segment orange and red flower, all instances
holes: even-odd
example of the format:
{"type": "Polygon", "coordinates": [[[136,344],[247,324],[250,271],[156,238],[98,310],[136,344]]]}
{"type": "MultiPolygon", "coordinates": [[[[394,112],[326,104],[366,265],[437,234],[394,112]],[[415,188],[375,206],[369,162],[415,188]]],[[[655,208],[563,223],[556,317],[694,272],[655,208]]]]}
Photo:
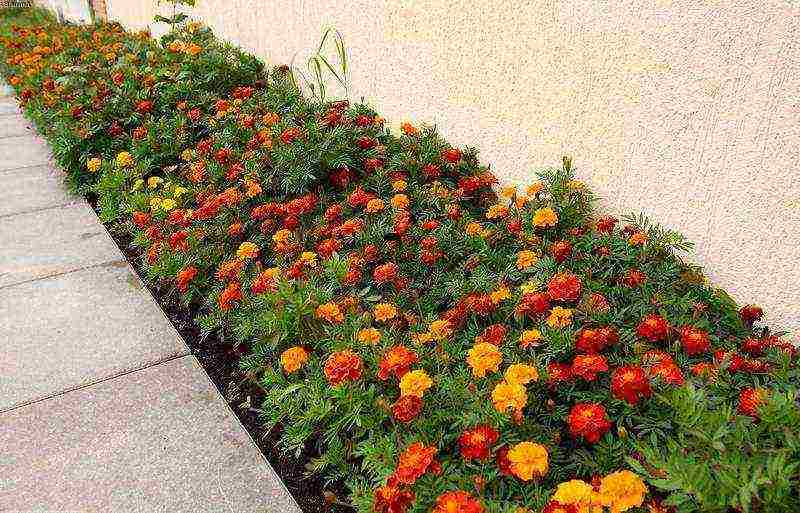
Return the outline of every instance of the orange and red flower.
{"type": "Polygon", "coordinates": [[[411,365],[418,362],[419,358],[417,354],[403,345],[396,345],[387,351],[379,364],[378,378],[382,380],[388,379],[390,375],[394,375],[396,378],[400,378],[407,373],[411,365]]]}
{"type": "Polygon", "coordinates": [[[485,509],[478,500],[473,497],[472,495],[465,491],[458,490],[444,493],[437,498],[436,504],[431,513],[485,513],[485,509]]]}
{"type": "Polygon", "coordinates": [[[357,380],[361,377],[363,364],[361,358],[351,350],[347,349],[342,351],[335,352],[330,355],[327,360],[324,367],[324,373],[331,386],[335,386],[348,381],[353,381],[357,380]]]}
{"type": "Polygon", "coordinates": [[[611,388],[613,396],[632,405],[636,405],[640,399],[649,397],[652,393],[650,385],[644,370],[640,367],[633,365],[616,368],[612,375],[611,388]]]}
{"type": "Polygon", "coordinates": [[[666,320],[658,314],[649,314],[643,318],[637,327],[637,334],[642,337],[647,339],[652,342],[658,342],[666,339],[668,335],[670,327],[666,320]]]}
{"type": "Polygon", "coordinates": [[[436,474],[439,470],[439,466],[434,457],[437,451],[436,447],[432,446],[427,446],[421,442],[415,442],[408,447],[404,452],[400,454],[398,463],[392,477],[400,483],[412,485],[429,469],[436,474]]]}
{"type": "Polygon", "coordinates": [[[580,297],[582,285],[580,279],[575,275],[569,272],[561,272],[555,274],[548,283],[547,288],[548,296],[555,301],[575,301],[580,297]]]}
{"type": "Polygon", "coordinates": [[[595,403],[578,403],[572,409],[568,417],[568,422],[570,433],[575,437],[582,437],[588,442],[592,444],[598,442],[611,427],[611,423],[603,406],[595,403]]]}
{"type": "Polygon", "coordinates": [[[680,331],[680,338],[682,346],[688,355],[691,356],[708,352],[711,346],[709,336],[706,331],[690,326],[685,326],[680,331]]]}
{"type": "Polygon", "coordinates": [[[479,425],[463,432],[458,441],[462,457],[466,460],[476,459],[483,460],[490,458],[492,445],[498,441],[499,433],[490,426],[486,425],[479,425]]]}
{"type": "Polygon", "coordinates": [[[587,355],[578,355],[575,357],[571,367],[571,374],[587,381],[593,381],[597,379],[597,374],[608,371],[609,369],[606,358],[601,355],[593,354],[587,355]]]}

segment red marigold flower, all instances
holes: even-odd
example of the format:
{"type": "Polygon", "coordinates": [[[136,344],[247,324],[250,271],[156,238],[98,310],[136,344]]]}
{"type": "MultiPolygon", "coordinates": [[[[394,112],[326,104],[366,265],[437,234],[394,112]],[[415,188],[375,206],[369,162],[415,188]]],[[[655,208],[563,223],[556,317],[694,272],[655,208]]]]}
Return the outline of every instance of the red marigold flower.
{"type": "Polygon", "coordinates": [[[626,272],[622,279],[622,284],[627,287],[634,288],[646,282],[647,278],[646,274],[641,271],[637,269],[633,268],[626,271],[626,272]]]}
{"type": "Polygon", "coordinates": [[[708,333],[706,331],[690,326],[685,326],[680,331],[680,339],[683,347],[686,353],[691,356],[707,352],[710,348],[710,341],[708,333]]]}
{"type": "Polygon", "coordinates": [[[485,513],[485,509],[478,500],[474,498],[467,492],[459,490],[444,493],[437,498],[436,504],[431,513],[485,513]]]}
{"type": "Polygon", "coordinates": [[[392,281],[397,277],[399,269],[397,265],[393,262],[389,262],[378,266],[374,271],[373,278],[377,284],[386,283],[392,281]]]}
{"type": "Polygon", "coordinates": [[[582,283],[579,278],[575,275],[569,272],[561,272],[554,275],[549,282],[547,288],[549,297],[555,301],[576,301],[580,296],[582,283]]]}
{"type": "Polygon", "coordinates": [[[184,231],[177,231],[179,232],[172,233],[169,238],[169,244],[173,251],[180,252],[184,252],[188,250],[188,244],[187,240],[188,236],[188,233],[184,231]]]}
{"type": "Polygon", "coordinates": [[[280,136],[281,141],[285,144],[289,144],[300,137],[301,132],[300,132],[299,128],[295,127],[289,127],[282,132],[280,136]]]}
{"type": "Polygon", "coordinates": [[[415,395],[403,395],[391,406],[392,414],[397,421],[407,423],[417,417],[421,411],[422,407],[422,399],[415,395]]]}
{"type": "Polygon", "coordinates": [[[568,417],[568,422],[570,433],[575,437],[583,437],[589,444],[597,443],[610,428],[612,424],[608,418],[606,411],[602,405],[594,403],[578,403],[572,408],[568,417]]]}
{"type": "Polygon", "coordinates": [[[342,248],[342,244],[338,239],[334,238],[330,238],[320,241],[316,247],[317,252],[322,259],[327,259],[331,258],[333,254],[342,248]]]}
{"type": "Polygon", "coordinates": [[[579,513],[578,506],[570,504],[562,504],[556,501],[549,501],[545,507],[542,511],[542,513],[579,513]]]}
{"type": "Polygon", "coordinates": [[[271,270],[265,270],[258,274],[251,285],[251,292],[256,295],[276,290],[276,285],[274,279],[276,274],[271,270]]]}
{"type": "Polygon", "coordinates": [[[136,226],[140,229],[142,229],[149,224],[151,217],[149,214],[142,212],[137,211],[133,213],[133,221],[136,226]]]}
{"type": "Polygon", "coordinates": [[[560,263],[566,260],[571,255],[572,251],[572,246],[570,242],[565,240],[561,240],[554,242],[551,248],[551,254],[556,261],[560,263]]]}
{"type": "Polygon", "coordinates": [[[575,357],[571,367],[571,374],[587,381],[595,381],[598,373],[608,371],[609,368],[605,356],[594,354],[589,354],[587,355],[578,355],[575,357]]]}
{"type": "Polygon", "coordinates": [[[434,457],[437,451],[436,447],[432,446],[427,446],[421,442],[415,442],[408,447],[399,457],[398,464],[392,477],[401,483],[412,485],[430,468],[434,469],[436,467],[434,457]]]}
{"type": "Polygon", "coordinates": [[[377,513],[405,513],[416,497],[412,491],[397,486],[395,482],[379,488],[375,491],[373,509],[377,513]]]}
{"type": "Polygon", "coordinates": [[[597,233],[611,233],[618,221],[617,219],[611,216],[606,216],[601,218],[597,221],[596,228],[597,233]]]}
{"type": "Polygon", "coordinates": [[[547,382],[552,385],[562,382],[566,382],[571,381],[573,377],[572,372],[572,366],[568,364],[564,364],[552,362],[547,365],[547,371],[548,377],[547,382]]]}
{"type": "Polygon", "coordinates": [[[612,327],[609,326],[605,327],[592,329],[586,328],[582,328],[576,335],[575,342],[576,350],[588,354],[595,354],[599,353],[608,347],[617,343],[619,339],[618,332],[612,327]]]}
{"type": "Polygon", "coordinates": [[[762,308],[756,305],[746,305],[741,308],[739,312],[740,317],[748,326],[752,326],[753,323],[761,319],[763,315],[763,311],[762,308]]]}
{"type": "Polygon", "coordinates": [[[515,309],[515,314],[521,317],[535,317],[545,314],[550,308],[550,301],[548,295],[544,293],[535,292],[533,293],[524,293],[519,303],[515,309]]]}
{"type": "Polygon", "coordinates": [[[649,397],[652,393],[649,382],[643,368],[633,365],[616,368],[612,375],[611,384],[611,391],[613,396],[618,399],[623,400],[632,405],[636,405],[640,399],[649,397]]]}
{"type": "Polygon", "coordinates": [[[491,446],[496,443],[499,437],[499,433],[490,426],[486,425],[479,425],[474,428],[464,431],[458,441],[462,457],[466,460],[474,459],[485,460],[491,456],[491,446]]]}
{"type": "Polygon", "coordinates": [[[453,163],[458,163],[461,159],[462,156],[461,151],[456,148],[450,148],[442,152],[442,158],[448,162],[453,163]]]}
{"type": "Polygon", "coordinates": [[[220,310],[225,311],[229,310],[233,307],[233,303],[242,299],[242,293],[240,284],[237,282],[232,282],[227,285],[218,298],[218,303],[220,310]]]}
{"type": "Polygon", "coordinates": [[[324,373],[330,385],[335,386],[345,382],[358,380],[361,376],[362,372],[362,360],[357,354],[347,348],[346,350],[335,352],[330,355],[326,361],[324,368],[324,373]]]}
{"type": "Polygon", "coordinates": [[[411,365],[419,361],[419,358],[417,354],[403,345],[396,345],[387,351],[379,364],[378,378],[382,380],[388,379],[390,375],[394,375],[396,378],[400,378],[407,373],[411,365]]]}
{"type": "Polygon", "coordinates": [[[507,334],[508,330],[503,324],[494,324],[487,327],[475,340],[476,343],[489,343],[499,347],[507,334]]]}
{"type": "Polygon", "coordinates": [[[712,364],[708,362],[701,362],[696,364],[691,367],[691,372],[696,376],[704,376],[708,377],[713,376],[716,372],[716,367],[712,364]]]}
{"type": "Polygon", "coordinates": [[[504,446],[497,450],[496,461],[499,470],[502,475],[510,477],[514,475],[511,468],[511,462],[508,458],[509,446],[504,446]]]}
{"type": "Polygon", "coordinates": [[[471,308],[479,315],[483,316],[487,316],[494,312],[497,306],[494,302],[489,294],[477,294],[471,297],[470,304],[471,308]]]}
{"type": "Polygon", "coordinates": [[[670,327],[666,320],[658,314],[649,314],[643,318],[637,328],[637,334],[642,337],[647,339],[652,342],[658,342],[666,339],[669,331],[670,327]]]}
{"type": "Polygon", "coordinates": [[[161,230],[158,226],[152,225],[154,226],[149,226],[145,232],[145,236],[152,241],[160,241],[163,237],[161,230]]]}
{"type": "Polygon", "coordinates": [[[184,268],[178,273],[176,281],[177,288],[183,293],[187,292],[189,283],[194,280],[198,273],[197,268],[193,266],[189,266],[184,268]]]}
{"type": "Polygon", "coordinates": [[[648,367],[662,363],[669,363],[674,364],[674,360],[670,354],[662,350],[649,350],[642,356],[641,361],[643,365],[648,367]]]}
{"type": "Polygon", "coordinates": [[[758,408],[765,403],[766,393],[763,389],[745,388],[740,392],[738,400],[738,410],[741,414],[749,416],[755,419],[758,419],[758,408]]]}
{"type": "Polygon", "coordinates": [[[674,363],[670,361],[662,361],[650,367],[650,371],[653,376],[661,377],[666,383],[679,386],[684,383],[684,378],[679,367],[674,363]]]}

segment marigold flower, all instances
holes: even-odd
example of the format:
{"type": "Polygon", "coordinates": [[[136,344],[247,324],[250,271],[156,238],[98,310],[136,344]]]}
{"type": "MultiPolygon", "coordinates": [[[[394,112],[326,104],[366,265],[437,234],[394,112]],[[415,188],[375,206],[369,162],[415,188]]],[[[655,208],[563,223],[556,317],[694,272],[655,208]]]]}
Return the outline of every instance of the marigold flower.
{"type": "Polygon", "coordinates": [[[671,360],[669,361],[662,361],[650,367],[649,370],[652,376],[657,376],[662,378],[666,383],[679,386],[684,383],[684,378],[679,367],[671,360]]]}
{"type": "Polygon", "coordinates": [[[237,282],[232,282],[227,285],[218,298],[218,305],[221,311],[226,311],[232,308],[234,302],[241,300],[242,298],[241,285],[237,282]]]}
{"type": "Polygon", "coordinates": [[[398,275],[399,269],[397,265],[393,262],[389,262],[376,267],[373,274],[373,278],[376,283],[386,283],[391,281],[395,279],[398,275]]]}
{"type": "Polygon", "coordinates": [[[504,381],[495,386],[492,393],[492,399],[494,407],[498,412],[505,413],[509,408],[513,409],[515,413],[520,413],[527,403],[527,394],[524,386],[517,383],[508,383],[504,381]]]}
{"type": "Polygon", "coordinates": [[[393,305],[388,303],[379,303],[374,307],[373,313],[375,320],[379,322],[385,322],[391,320],[397,316],[398,312],[397,308],[393,305]]]}
{"type": "Polygon", "coordinates": [[[561,483],[558,485],[552,499],[562,504],[579,506],[588,507],[599,503],[599,498],[591,485],[582,480],[574,479],[569,481],[561,483]]]}
{"type": "Polygon", "coordinates": [[[534,216],[532,220],[533,225],[538,228],[542,228],[551,227],[555,226],[558,222],[558,216],[554,210],[549,207],[544,207],[546,208],[541,208],[535,211],[534,216]]]}
{"type": "Polygon", "coordinates": [[[511,297],[511,293],[509,289],[505,286],[501,285],[498,289],[490,293],[490,297],[493,303],[498,304],[503,301],[511,297]]]}
{"type": "Polygon", "coordinates": [[[253,259],[257,257],[259,253],[259,248],[255,243],[251,242],[242,242],[236,252],[238,258],[243,260],[246,259],[253,259]]]}
{"type": "Polygon", "coordinates": [[[427,446],[421,442],[415,442],[408,447],[404,452],[400,454],[398,464],[392,477],[401,483],[412,485],[431,467],[436,467],[434,457],[437,451],[436,447],[432,446],[427,446]]]}
{"type": "Polygon", "coordinates": [[[404,180],[396,180],[392,183],[392,187],[395,192],[402,192],[406,190],[407,186],[407,182],[404,180]]]}
{"type": "Polygon", "coordinates": [[[643,504],[647,489],[641,478],[632,472],[627,470],[623,470],[609,474],[601,479],[599,493],[602,504],[610,508],[611,513],[620,513],[643,504]]]}
{"type": "Polygon", "coordinates": [[[384,201],[378,198],[373,198],[367,202],[365,209],[367,213],[376,213],[382,211],[384,208],[384,201]]]}
{"type": "Polygon", "coordinates": [[[398,193],[393,196],[391,200],[391,205],[396,209],[407,209],[411,203],[407,195],[398,193]]]}
{"type": "Polygon", "coordinates": [[[176,285],[181,292],[186,293],[188,289],[188,285],[197,277],[198,271],[196,267],[192,266],[187,266],[180,271],[177,276],[176,285]]]}
{"type": "Polygon", "coordinates": [[[281,363],[286,373],[293,373],[300,369],[309,359],[309,354],[303,347],[295,346],[284,351],[281,355],[281,363]]]}
{"type": "Polygon", "coordinates": [[[388,485],[380,487],[375,491],[374,497],[373,510],[377,513],[405,513],[412,504],[415,498],[415,494],[411,491],[400,487],[386,484],[388,485]]]}
{"type": "Polygon", "coordinates": [[[688,355],[691,356],[708,352],[711,346],[709,336],[707,332],[701,329],[695,328],[691,326],[685,326],[680,331],[680,338],[682,346],[688,355]]]}
{"type": "Polygon", "coordinates": [[[758,419],[758,408],[765,402],[766,396],[766,391],[762,389],[752,388],[745,388],[740,392],[738,400],[738,410],[741,414],[749,416],[755,419],[758,419]]]}
{"type": "Polygon", "coordinates": [[[92,173],[93,173],[97,172],[100,168],[102,164],[102,162],[100,158],[95,157],[88,160],[86,166],[88,171],[92,173]]]}
{"type": "Polygon", "coordinates": [[[444,493],[437,498],[436,504],[431,513],[485,513],[485,509],[478,500],[473,497],[468,492],[459,490],[444,493]]]}
{"type": "Polygon", "coordinates": [[[357,340],[362,343],[369,344],[373,345],[378,343],[381,339],[381,335],[378,329],[372,328],[364,328],[359,331],[357,335],[357,340]]]}
{"type": "Polygon", "coordinates": [[[525,385],[532,381],[537,381],[539,378],[539,373],[535,367],[531,365],[520,363],[510,365],[505,373],[505,379],[506,383],[525,385]]]}
{"type": "Polygon", "coordinates": [[[362,361],[360,357],[350,349],[335,352],[330,355],[326,361],[324,368],[324,373],[331,386],[336,386],[347,381],[354,381],[359,379],[362,374],[362,361]]]}
{"type": "Polygon", "coordinates": [[[517,256],[516,265],[519,270],[524,270],[528,269],[534,265],[538,262],[538,255],[534,251],[526,250],[518,252],[517,256]]]}
{"type": "Polygon", "coordinates": [[[669,332],[669,325],[664,318],[657,314],[649,314],[643,318],[637,327],[637,334],[642,337],[647,339],[651,342],[658,342],[666,339],[669,332]]]}
{"type": "Polygon", "coordinates": [[[484,329],[482,333],[475,338],[475,343],[489,343],[497,346],[501,345],[507,333],[508,329],[502,324],[493,324],[484,329]]]}
{"type": "Polygon", "coordinates": [[[379,364],[378,378],[382,380],[387,380],[390,375],[400,378],[407,373],[411,365],[419,361],[417,354],[403,345],[396,345],[387,351],[379,364]]]}
{"type": "Polygon", "coordinates": [[[472,349],[469,350],[467,360],[468,363],[472,369],[474,376],[480,378],[484,377],[488,371],[497,372],[502,359],[502,354],[497,347],[493,344],[483,342],[475,344],[472,349]]]}
{"type": "Polygon", "coordinates": [[[526,317],[536,317],[545,313],[550,309],[550,299],[547,294],[531,291],[533,292],[525,292],[515,310],[515,315],[526,317]]]}
{"type": "Polygon", "coordinates": [[[401,129],[404,134],[408,136],[413,136],[418,134],[418,129],[413,126],[410,122],[405,122],[401,123],[401,129]]]}
{"type": "Polygon", "coordinates": [[[121,152],[117,154],[117,155],[115,160],[117,167],[124,168],[129,167],[133,165],[133,159],[132,155],[128,152],[121,152]]]}
{"type": "Polygon", "coordinates": [[[327,321],[333,324],[337,324],[343,322],[344,316],[339,306],[335,303],[330,302],[318,306],[316,310],[316,317],[327,321]]]}
{"type": "Polygon", "coordinates": [[[541,477],[547,473],[549,465],[549,459],[547,449],[542,445],[526,441],[515,445],[509,451],[507,457],[511,464],[511,472],[518,478],[524,481],[529,481],[535,477],[541,477]]]}
{"type": "Polygon", "coordinates": [[[619,340],[619,336],[615,329],[609,326],[600,328],[583,328],[576,334],[575,341],[576,350],[588,354],[595,354],[599,353],[609,346],[616,344],[619,340]]]}
{"type": "Polygon", "coordinates": [[[471,222],[466,225],[465,229],[465,233],[470,236],[481,236],[485,233],[480,223],[476,222],[471,222]]]}
{"type": "Polygon", "coordinates": [[[441,319],[433,321],[430,326],[428,331],[432,338],[436,340],[441,341],[445,340],[451,336],[453,332],[450,321],[441,319]]]}
{"type": "Polygon", "coordinates": [[[568,417],[568,423],[571,434],[575,437],[582,437],[588,442],[592,444],[598,442],[611,427],[611,423],[603,406],[595,403],[578,403],[572,408],[568,417]]]}
{"type": "Polygon", "coordinates": [[[580,296],[582,285],[580,279],[574,274],[567,272],[561,272],[555,274],[550,280],[547,285],[548,295],[553,301],[576,301],[580,296]]]}
{"type": "Polygon", "coordinates": [[[636,405],[640,399],[649,397],[651,393],[650,385],[646,375],[640,367],[631,365],[620,367],[614,370],[611,381],[611,390],[614,397],[618,399],[627,401],[630,405],[636,405]]]}
{"type": "Polygon", "coordinates": [[[490,207],[487,211],[485,215],[487,219],[491,220],[501,218],[507,216],[509,212],[509,208],[501,204],[497,204],[490,207]]]}
{"type": "Polygon", "coordinates": [[[397,421],[405,423],[409,422],[418,416],[422,408],[422,399],[414,395],[401,395],[400,397],[391,407],[392,414],[397,421]]]}
{"type": "Polygon", "coordinates": [[[629,245],[634,246],[644,246],[647,242],[648,238],[646,234],[642,232],[635,232],[630,236],[629,241],[629,245]]]}
{"type": "Polygon", "coordinates": [[[496,443],[499,437],[499,433],[489,425],[479,425],[463,432],[458,441],[462,457],[466,460],[476,459],[485,460],[491,456],[491,446],[496,443]]]}
{"type": "Polygon", "coordinates": [[[521,334],[519,342],[521,347],[526,348],[530,346],[534,347],[540,344],[543,339],[543,337],[540,331],[536,329],[531,329],[529,330],[524,330],[521,334]]]}
{"type": "Polygon", "coordinates": [[[592,354],[587,355],[578,355],[574,358],[571,369],[571,374],[590,382],[596,380],[598,373],[605,372],[609,369],[606,358],[600,355],[592,354]]]}
{"type": "Polygon", "coordinates": [[[563,328],[569,326],[572,322],[572,310],[557,306],[552,309],[546,321],[549,326],[555,328],[563,328]]]}

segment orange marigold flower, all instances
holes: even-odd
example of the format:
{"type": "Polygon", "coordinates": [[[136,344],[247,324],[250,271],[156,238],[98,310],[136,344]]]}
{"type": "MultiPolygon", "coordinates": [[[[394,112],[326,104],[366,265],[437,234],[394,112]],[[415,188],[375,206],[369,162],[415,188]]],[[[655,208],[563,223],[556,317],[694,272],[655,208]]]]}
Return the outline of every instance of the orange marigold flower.
{"type": "Polygon", "coordinates": [[[360,357],[350,349],[335,352],[330,355],[326,361],[324,368],[324,373],[331,386],[335,386],[345,382],[358,380],[361,376],[362,372],[362,361],[360,357]]]}
{"type": "Polygon", "coordinates": [[[466,234],[470,236],[483,236],[485,232],[480,223],[476,222],[471,222],[466,225],[465,230],[466,234]]]}
{"type": "Polygon", "coordinates": [[[384,208],[384,201],[378,198],[375,198],[368,201],[365,209],[367,213],[376,213],[382,211],[384,208]]]}
{"type": "Polygon", "coordinates": [[[632,472],[627,470],[623,470],[609,474],[601,479],[599,493],[602,504],[610,508],[611,513],[620,513],[639,506],[643,504],[647,489],[641,478],[632,472]]]}
{"type": "Polygon", "coordinates": [[[538,261],[538,255],[534,251],[526,250],[518,252],[517,256],[516,265],[519,270],[525,270],[535,265],[538,261]]]}
{"type": "Polygon", "coordinates": [[[526,348],[532,346],[534,347],[540,344],[543,339],[543,337],[540,331],[536,329],[531,329],[529,330],[525,330],[521,333],[519,341],[521,347],[526,348]]]}
{"type": "Polygon", "coordinates": [[[407,209],[411,203],[407,195],[398,193],[393,196],[391,200],[391,205],[396,209],[407,209]]]}
{"type": "Polygon", "coordinates": [[[290,373],[296,372],[298,370],[309,360],[309,354],[303,347],[295,346],[288,349],[281,354],[281,362],[285,372],[290,373]]]}
{"type": "Polygon", "coordinates": [[[362,343],[369,344],[373,345],[378,343],[381,339],[381,335],[378,329],[372,328],[364,328],[359,331],[357,335],[357,340],[362,343]]]}
{"type": "Polygon", "coordinates": [[[229,310],[233,307],[233,303],[242,299],[241,285],[237,282],[233,282],[228,284],[219,296],[218,301],[218,305],[221,310],[225,311],[229,310]]]}
{"type": "Polygon", "coordinates": [[[680,337],[682,345],[687,354],[691,356],[708,352],[711,346],[709,336],[707,332],[701,329],[695,328],[691,326],[685,326],[680,331],[680,337]]]}
{"type": "Polygon", "coordinates": [[[458,490],[444,493],[437,498],[436,504],[431,513],[485,513],[485,509],[478,500],[473,497],[472,495],[465,491],[458,490]]]}
{"type": "Polygon", "coordinates": [[[524,481],[529,481],[535,477],[541,477],[547,473],[549,466],[549,459],[547,450],[543,445],[530,442],[521,442],[510,449],[507,456],[510,463],[512,473],[518,478],[524,481]]]}
{"type": "Polygon", "coordinates": [[[419,358],[417,354],[403,345],[396,345],[387,351],[379,364],[378,378],[382,380],[387,380],[390,375],[400,378],[409,371],[410,366],[418,362],[419,358]]]}
{"type": "Polygon", "coordinates": [[[378,488],[375,492],[374,497],[373,510],[377,513],[405,513],[412,504],[415,498],[415,494],[411,491],[392,484],[388,484],[378,488]]]}
{"type": "Polygon", "coordinates": [[[445,340],[451,336],[453,332],[450,321],[446,320],[438,319],[440,320],[433,321],[430,326],[428,332],[433,339],[441,341],[445,340]]]}
{"type": "Polygon", "coordinates": [[[491,446],[496,443],[499,437],[499,433],[489,425],[479,425],[474,428],[464,431],[458,440],[461,454],[465,460],[477,459],[482,460],[488,459],[491,455],[491,446]]]}
{"type": "Polygon", "coordinates": [[[738,400],[738,410],[741,414],[749,416],[755,419],[758,419],[758,408],[765,402],[766,396],[766,391],[762,389],[752,388],[745,388],[740,392],[738,400]]]}
{"type": "Polygon", "coordinates": [[[532,222],[535,227],[542,228],[551,227],[555,226],[558,222],[558,216],[554,210],[549,207],[544,207],[546,208],[541,208],[535,211],[532,222]]]}
{"type": "Polygon", "coordinates": [[[583,513],[601,511],[600,500],[599,496],[592,486],[584,481],[576,479],[558,484],[552,499],[561,504],[579,507],[577,511],[583,513]]]}
{"type": "Polygon", "coordinates": [[[236,254],[239,259],[253,259],[257,257],[259,253],[259,248],[255,243],[251,242],[242,242],[239,247],[236,254]]]}
{"type": "Polygon", "coordinates": [[[504,381],[495,386],[492,393],[492,399],[494,407],[498,412],[505,413],[510,407],[516,413],[521,413],[527,402],[527,394],[524,386],[518,383],[508,383],[504,381]]]}
{"type": "Polygon", "coordinates": [[[475,377],[481,378],[485,376],[488,371],[497,372],[502,359],[502,354],[494,344],[484,343],[475,344],[468,354],[467,361],[471,368],[475,377]]]}
{"type": "Polygon", "coordinates": [[[505,373],[505,380],[507,383],[524,385],[532,381],[537,381],[539,378],[539,374],[536,368],[531,365],[520,363],[509,366],[505,373]]]}
{"type": "Polygon", "coordinates": [[[652,394],[649,382],[645,373],[640,367],[633,365],[616,368],[612,375],[611,384],[611,391],[615,398],[625,401],[632,405],[636,405],[640,399],[649,397],[652,394]]]}
{"type": "Polygon", "coordinates": [[[392,182],[392,187],[395,192],[402,192],[406,190],[407,188],[407,182],[404,180],[396,180],[392,182]]]}
{"type": "Polygon", "coordinates": [[[373,313],[375,320],[379,322],[385,322],[391,320],[397,316],[398,312],[397,308],[393,305],[388,303],[379,303],[374,307],[373,313]]]}
{"type": "Polygon", "coordinates": [[[600,355],[591,354],[589,355],[578,355],[574,358],[571,369],[572,375],[579,377],[587,381],[595,381],[598,373],[605,372],[609,369],[606,358],[600,355]]]}
{"type": "Polygon", "coordinates": [[[180,271],[177,276],[176,284],[178,289],[183,293],[187,292],[189,283],[193,281],[197,275],[198,271],[196,267],[192,266],[187,266],[180,271]]]}
{"type": "Polygon", "coordinates": [[[422,408],[422,399],[414,395],[402,395],[391,407],[392,414],[397,421],[405,423],[409,422],[418,416],[422,408]]]}
{"type": "Polygon", "coordinates": [[[420,369],[405,373],[400,380],[399,386],[401,391],[401,396],[413,395],[422,398],[426,390],[432,386],[433,382],[426,372],[420,369]]]}
{"type": "Polygon", "coordinates": [[[501,204],[497,204],[490,207],[487,211],[485,215],[487,219],[491,220],[495,219],[502,218],[508,215],[509,211],[508,207],[501,204]]]}
{"type": "Polygon", "coordinates": [[[549,326],[555,328],[563,328],[569,326],[572,322],[572,310],[556,306],[551,311],[546,321],[549,326]]]}
{"type": "Polygon", "coordinates": [[[595,403],[578,403],[572,408],[568,417],[568,423],[571,434],[575,437],[582,437],[588,442],[592,444],[598,442],[611,427],[611,423],[603,406],[595,403]]]}
{"type": "Polygon", "coordinates": [[[260,272],[256,277],[251,285],[251,292],[254,294],[261,294],[265,292],[277,290],[275,280],[281,269],[277,267],[273,267],[260,272]]]}
{"type": "Polygon", "coordinates": [[[318,306],[316,310],[316,318],[324,319],[333,324],[337,324],[343,322],[344,316],[342,311],[336,303],[329,302],[318,306]]]}
{"type": "Polygon", "coordinates": [[[658,314],[649,314],[643,318],[637,327],[637,334],[642,337],[647,339],[651,342],[658,342],[666,339],[668,335],[670,327],[666,320],[658,314]]]}
{"type": "Polygon", "coordinates": [[[648,238],[646,234],[642,232],[635,232],[630,236],[629,241],[629,245],[634,246],[644,246],[647,242],[648,238]]]}
{"type": "Polygon", "coordinates": [[[432,446],[427,446],[421,442],[417,442],[410,445],[399,457],[398,464],[392,477],[401,483],[412,485],[430,468],[434,471],[438,465],[435,461],[434,457],[437,451],[436,447],[432,446]]]}
{"type": "Polygon", "coordinates": [[[387,283],[394,280],[398,276],[399,270],[398,266],[394,262],[390,262],[377,266],[373,273],[373,278],[376,283],[387,283]]]}
{"type": "Polygon", "coordinates": [[[413,126],[410,122],[405,122],[401,123],[401,129],[404,134],[408,136],[413,136],[418,134],[418,129],[413,126]]]}
{"type": "Polygon", "coordinates": [[[547,287],[548,295],[552,301],[575,301],[580,297],[582,285],[580,279],[575,275],[569,272],[561,272],[555,274],[548,283],[547,287]]]}

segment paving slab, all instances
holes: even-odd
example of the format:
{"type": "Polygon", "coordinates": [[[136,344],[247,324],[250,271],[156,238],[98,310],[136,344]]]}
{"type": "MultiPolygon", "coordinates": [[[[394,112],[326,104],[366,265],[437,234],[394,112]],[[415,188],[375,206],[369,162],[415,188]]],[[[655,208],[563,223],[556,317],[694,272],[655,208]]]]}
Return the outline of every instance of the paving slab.
{"type": "Polygon", "coordinates": [[[0,217],[0,239],[2,246],[0,253],[0,288],[34,279],[50,276],[124,258],[122,254],[88,205],[82,202],[61,207],[14,215],[0,217]]]}
{"type": "Polygon", "coordinates": [[[299,508],[193,357],[187,356],[1,414],[0,419],[0,500],[3,511],[94,512],[170,512],[301,513],[299,508]]]}
{"type": "Polygon", "coordinates": [[[24,135],[28,135],[32,133],[31,126],[27,119],[20,115],[5,115],[0,117],[0,138],[10,137],[24,135]]]}
{"type": "Polygon", "coordinates": [[[0,289],[0,376],[0,411],[5,410],[189,353],[188,348],[133,271],[123,260],[44,279],[36,280],[0,289]]]}
{"type": "Polygon", "coordinates": [[[64,184],[64,177],[62,172],[50,166],[41,166],[21,168],[0,173],[0,191],[3,191],[3,200],[0,204],[0,219],[5,216],[36,211],[56,206],[62,206],[72,202],[83,202],[82,198],[70,194],[64,184]]]}
{"type": "Polygon", "coordinates": [[[51,153],[46,143],[39,137],[35,135],[20,135],[16,136],[0,138],[0,174],[6,170],[42,165],[46,164],[50,161],[51,153]]]}
{"type": "Polygon", "coordinates": [[[14,97],[9,96],[5,97],[0,97],[0,116],[12,114],[17,114],[21,113],[17,103],[14,97]]]}

